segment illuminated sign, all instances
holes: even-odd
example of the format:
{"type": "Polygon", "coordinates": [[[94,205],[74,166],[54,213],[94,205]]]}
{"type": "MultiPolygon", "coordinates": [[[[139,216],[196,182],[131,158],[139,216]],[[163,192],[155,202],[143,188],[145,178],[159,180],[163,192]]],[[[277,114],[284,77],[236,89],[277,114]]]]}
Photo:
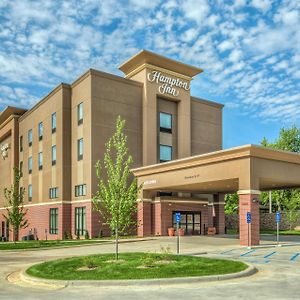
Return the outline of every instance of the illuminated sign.
{"type": "Polygon", "coordinates": [[[165,75],[158,71],[153,71],[147,74],[147,78],[149,82],[154,82],[160,85],[158,89],[159,93],[164,94],[169,94],[175,97],[179,96],[179,89],[185,89],[183,90],[188,91],[190,90],[190,86],[189,82],[181,80],[182,79],[177,78],[173,78],[165,75]]]}

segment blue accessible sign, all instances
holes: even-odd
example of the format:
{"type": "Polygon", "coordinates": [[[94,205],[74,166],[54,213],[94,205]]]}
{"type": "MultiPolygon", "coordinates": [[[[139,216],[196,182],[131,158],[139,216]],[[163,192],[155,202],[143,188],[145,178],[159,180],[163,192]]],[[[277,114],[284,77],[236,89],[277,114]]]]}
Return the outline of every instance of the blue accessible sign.
{"type": "Polygon", "coordinates": [[[179,225],[181,218],[181,213],[176,213],[175,216],[176,220],[176,224],[177,222],[179,225]]]}
{"type": "Polygon", "coordinates": [[[251,213],[249,212],[247,212],[247,223],[250,224],[251,224],[251,213]]]}
{"type": "Polygon", "coordinates": [[[281,215],[280,212],[276,212],[276,223],[280,223],[281,219],[281,215]]]}

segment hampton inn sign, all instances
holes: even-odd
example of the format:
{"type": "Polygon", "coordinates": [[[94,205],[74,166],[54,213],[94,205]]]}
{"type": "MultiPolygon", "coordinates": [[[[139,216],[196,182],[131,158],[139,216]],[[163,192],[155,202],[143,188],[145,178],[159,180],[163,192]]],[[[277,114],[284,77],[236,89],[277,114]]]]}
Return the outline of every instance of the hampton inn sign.
{"type": "Polygon", "coordinates": [[[169,94],[175,97],[179,96],[179,90],[180,88],[185,90],[188,91],[190,90],[190,85],[188,82],[181,80],[178,78],[173,78],[162,74],[161,72],[157,71],[153,71],[149,73],[148,73],[147,77],[148,81],[152,82],[156,82],[157,84],[161,84],[158,89],[160,94],[169,94]]]}

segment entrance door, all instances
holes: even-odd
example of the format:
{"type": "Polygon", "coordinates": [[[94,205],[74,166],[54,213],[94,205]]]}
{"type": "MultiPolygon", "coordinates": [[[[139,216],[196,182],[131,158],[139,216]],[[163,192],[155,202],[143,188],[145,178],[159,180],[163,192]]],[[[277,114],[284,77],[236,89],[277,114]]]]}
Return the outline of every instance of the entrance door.
{"type": "Polygon", "coordinates": [[[180,228],[184,228],[186,236],[187,235],[200,235],[201,233],[201,212],[189,212],[175,211],[177,212],[173,212],[173,227],[176,228],[176,219],[175,214],[179,212],[180,214],[181,212],[181,219],[179,225],[180,228]]]}

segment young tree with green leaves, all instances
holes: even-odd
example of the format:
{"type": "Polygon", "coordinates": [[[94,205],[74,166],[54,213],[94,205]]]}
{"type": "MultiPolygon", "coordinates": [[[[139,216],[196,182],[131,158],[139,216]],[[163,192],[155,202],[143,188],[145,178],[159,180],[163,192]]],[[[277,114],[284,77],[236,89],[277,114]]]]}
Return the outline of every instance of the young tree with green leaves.
{"type": "Polygon", "coordinates": [[[129,152],[127,145],[127,137],[124,133],[125,120],[122,120],[119,115],[116,122],[116,131],[106,144],[106,149],[103,162],[98,161],[96,164],[96,174],[99,181],[98,184],[98,190],[96,194],[93,198],[93,207],[103,218],[115,235],[116,253],[116,260],[118,260],[119,254],[119,234],[123,232],[131,226],[136,223],[133,218],[134,213],[137,211],[137,195],[140,188],[137,183],[137,179],[132,177],[130,170],[130,167],[133,162],[133,159],[129,152]]]}
{"type": "Polygon", "coordinates": [[[24,197],[25,191],[23,188],[19,190],[19,185],[21,174],[18,168],[13,168],[14,176],[14,181],[13,185],[9,188],[4,188],[4,196],[6,201],[5,205],[6,209],[6,213],[3,215],[7,222],[9,223],[13,233],[13,241],[16,242],[19,237],[19,230],[28,227],[28,221],[26,218],[27,209],[24,208],[24,197]]]}

